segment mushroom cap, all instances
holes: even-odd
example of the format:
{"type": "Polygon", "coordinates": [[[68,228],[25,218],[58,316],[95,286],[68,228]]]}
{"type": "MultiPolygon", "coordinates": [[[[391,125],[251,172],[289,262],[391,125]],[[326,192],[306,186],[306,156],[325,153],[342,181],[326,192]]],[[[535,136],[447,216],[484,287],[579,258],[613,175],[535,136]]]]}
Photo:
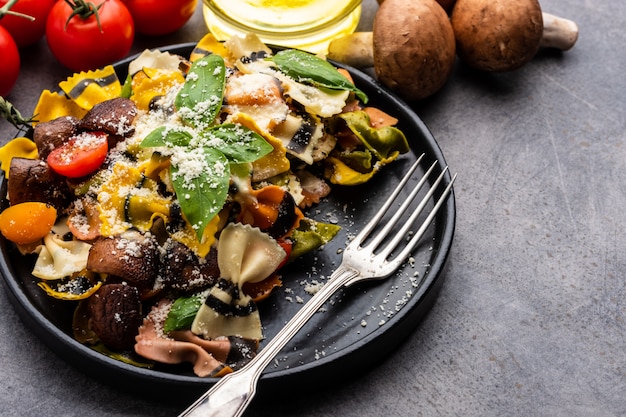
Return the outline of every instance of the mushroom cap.
{"type": "Polygon", "coordinates": [[[499,72],[515,70],[525,64],[534,57],[539,47],[543,32],[543,22],[541,8],[538,0],[457,0],[452,12],[451,21],[457,45],[457,53],[460,59],[468,65],[479,70],[499,72]]]}
{"type": "Polygon", "coordinates": [[[153,238],[135,231],[128,231],[121,235],[108,238],[102,238],[93,242],[87,262],[87,269],[95,272],[113,275],[127,281],[140,288],[152,288],[159,271],[160,266],[158,245],[153,238]]]}
{"type": "Polygon", "coordinates": [[[403,0],[385,0],[377,11],[373,25],[373,41],[374,63],[376,75],[381,82],[408,101],[423,99],[437,92],[447,81],[452,71],[456,57],[454,34],[447,14],[436,0],[423,0],[407,2],[403,0]]]}

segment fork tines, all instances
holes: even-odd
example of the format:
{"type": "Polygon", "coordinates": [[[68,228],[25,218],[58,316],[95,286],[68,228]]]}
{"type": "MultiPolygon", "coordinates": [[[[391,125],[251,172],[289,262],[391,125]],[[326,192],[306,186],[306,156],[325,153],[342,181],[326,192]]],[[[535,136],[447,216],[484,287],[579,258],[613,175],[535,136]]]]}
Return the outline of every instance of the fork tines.
{"type": "Polygon", "coordinates": [[[433,162],[411,190],[407,197],[403,197],[402,192],[407,188],[407,184],[423,160],[426,155],[422,154],[409,169],[383,205],[371,220],[357,236],[354,242],[361,248],[373,252],[380,262],[404,261],[411,253],[417,245],[450,193],[456,174],[451,179],[445,188],[436,198],[430,211],[422,221],[416,231],[412,230],[425,209],[428,206],[448,171],[447,165],[431,183],[428,189],[424,191],[424,187],[428,182],[438,164],[438,161],[433,162]],[[392,213],[388,213],[393,204],[401,201],[400,206],[392,213]],[[418,203],[416,198],[421,192],[422,196],[418,203]]]}

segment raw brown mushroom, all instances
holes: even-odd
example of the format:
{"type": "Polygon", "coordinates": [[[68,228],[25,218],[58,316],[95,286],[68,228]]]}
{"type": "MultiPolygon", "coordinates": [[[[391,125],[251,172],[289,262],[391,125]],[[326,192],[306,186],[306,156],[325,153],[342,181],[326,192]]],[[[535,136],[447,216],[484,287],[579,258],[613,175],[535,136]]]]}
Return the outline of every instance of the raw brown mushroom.
{"type": "MultiPolygon", "coordinates": [[[[444,9],[447,13],[451,12],[453,7],[456,0],[437,0],[437,1],[444,9]]],[[[383,3],[384,0],[376,0],[379,5],[383,3]]]]}
{"type": "Polygon", "coordinates": [[[385,0],[380,6],[375,16],[372,32],[359,32],[331,42],[329,47],[328,58],[357,67],[373,67],[379,81],[408,101],[420,100],[434,94],[445,84],[451,73],[456,58],[454,34],[448,16],[440,4],[435,0],[408,1],[404,0],[385,0]]]}
{"type": "Polygon", "coordinates": [[[457,0],[451,15],[451,21],[457,45],[457,54],[462,61],[474,68],[486,71],[511,71],[521,67],[533,58],[541,46],[569,50],[575,43],[578,36],[578,28],[574,22],[544,13],[543,14],[538,0],[457,0]]]}

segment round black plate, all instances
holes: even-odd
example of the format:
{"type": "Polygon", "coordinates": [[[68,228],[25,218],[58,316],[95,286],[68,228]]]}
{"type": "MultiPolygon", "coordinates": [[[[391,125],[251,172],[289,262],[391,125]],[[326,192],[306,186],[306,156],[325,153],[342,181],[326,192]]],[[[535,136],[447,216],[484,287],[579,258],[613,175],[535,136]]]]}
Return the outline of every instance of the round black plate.
{"type": "MultiPolygon", "coordinates": [[[[347,289],[334,297],[308,324],[265,371],[259,384],[259,391],[309,386],[316,382],[333,383],[356,375],[359,371],[368,369],[395,349],[414,329],[432,304],[442,281],[445,263],[451,248],[455,225],[455,199],[452,193],[414,255],[414,260],[388,279],[347,289]]],[[[344,227],[333,241],[322,249],[287,267],[283,273],[283,286],[259,306],[266,338],[270,339],[310,296],[305,290],[307,284],[324,281],[341,262],[341,250],[349,239],[366,223],[417,156],[426,154],[420,168],[422,173],[435,160],[440,171],[446,165],[443,155],[432,134],[417,115],[402,101],[364,73],[348,67],[357,86],[370,97],[370,105],[380,108],[399,119],[399,128],[405,131],[412,150],[384,169],[366,185],[333,190],[330,197],[309,211],[309,216],[325,222],[336,222],[344,227]]],[[[97,379],[156,399],[163,394],[187,401],[207,389],[216,380],[194,376],[189,365],[158,365],[153,369],[140,368],[111,359],[75,341],[71,335],[71,317],[75,304],[52,299],[36,286],[37,279],[30,274],[35,258],[21,256],[12,244],[0,237],[0,270],[14,306],[24,321],[41,339],[44,343],[63,359],[97,379]]],[[[182,44],[160,48],[187,57],[195,44],[182,44]]],[[[120,79],[124,80],[131,57],[114,65],[120,79]]],[[[0,194],[6,197],[6,184],[3,180],[0,194]]],[[[451,177],[447,174],[443,182],[449,183],[451,177]]]]}

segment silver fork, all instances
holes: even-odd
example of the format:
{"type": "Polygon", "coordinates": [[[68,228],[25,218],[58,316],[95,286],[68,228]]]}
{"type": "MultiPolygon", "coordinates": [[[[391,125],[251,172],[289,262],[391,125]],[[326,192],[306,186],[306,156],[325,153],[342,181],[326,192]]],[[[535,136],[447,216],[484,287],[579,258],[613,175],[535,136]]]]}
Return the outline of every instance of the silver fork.
{"type": "Polygon", "coordinates": [[[414,233],[410,234],[411,228],[432,197],[447,172],[448,166],[437,176],[430,188],[401,227],[391,235],[390,233],[426,183],[438,163],[432,164],[391,218],[381,227],[380,222],[424,158],[423,153],[407,172],[385,203],[363,229],[345,248],[341,264],[333,273],[325,284],[251,361],[239,370],[223,377],[194,403],[178,416],[181,417],[238,417],[242,415],[256,393],[256,386],[262,372],[282,349],[320,308],[333,295],[340,289],[367,280],[387,278],[405,263],[450,193],[456,173],[441,193],[426,218],[414,233]],[[407,236],[411,237],[403,247],[400,243],[407,240],[407,236]],[[376,235],[371,234],[378,228],[376,235]]]}

